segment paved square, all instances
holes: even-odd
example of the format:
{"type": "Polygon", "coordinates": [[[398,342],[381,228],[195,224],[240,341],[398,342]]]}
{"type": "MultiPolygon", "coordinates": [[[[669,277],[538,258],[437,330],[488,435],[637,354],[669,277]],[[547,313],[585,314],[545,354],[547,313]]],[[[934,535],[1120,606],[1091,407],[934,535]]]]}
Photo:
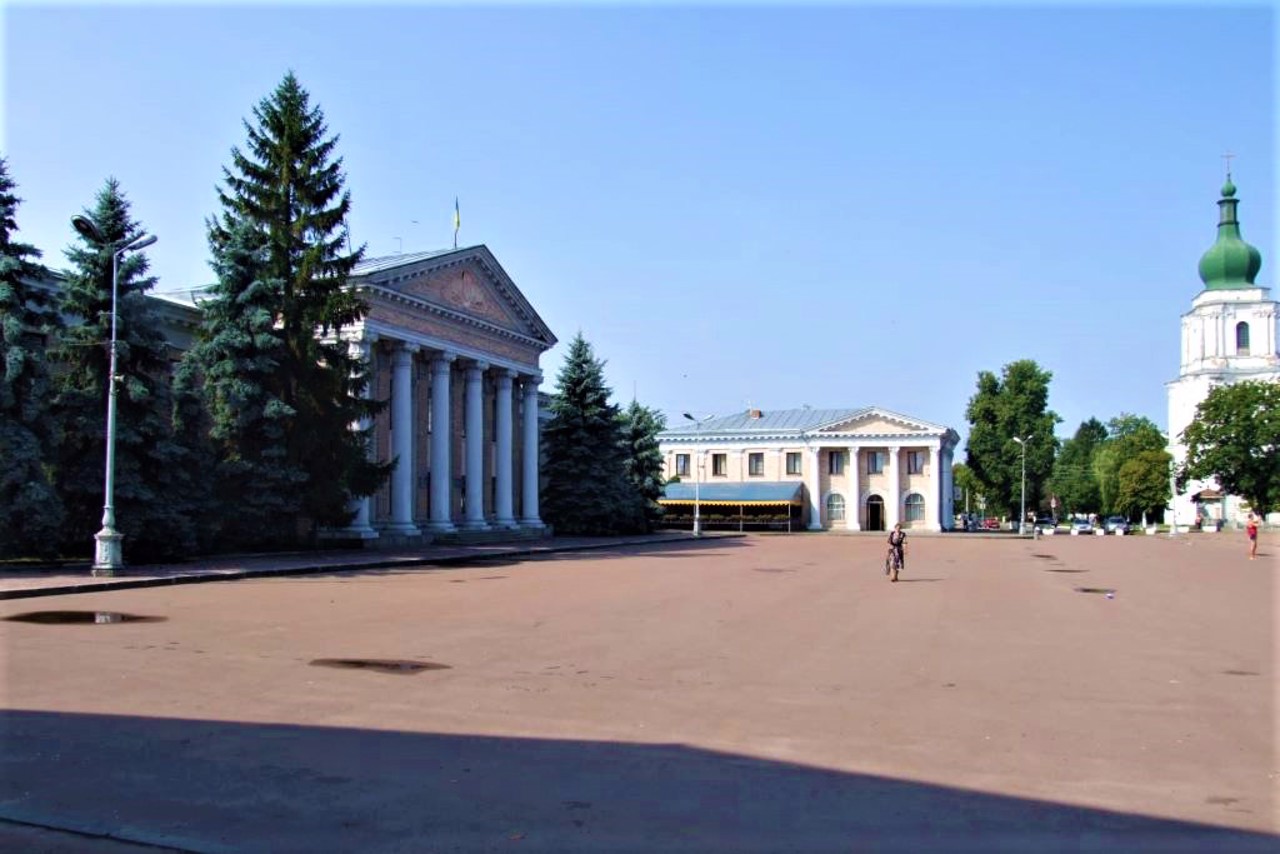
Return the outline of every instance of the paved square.
{"type": "MultiPolygon", "coordinates": [[[[58,625],[0,621],[4,717],[0,818],[190,850],[762,850],[1277,850],[1274,545],[1264,535],[1259,561],[1245,560],[1243,537],[1224,534],[1181,537],[1048,537],[1038,541],[952,536],[912,538],[904,580],[894,585],[883,576],[883,540],[877,536],[763,536],[484,563],[465,568],[349,573],[0,601],[0,618],[32,611],[83,610],[163,617],[164,621],[58,625]],[[415,661],[446,666],[413,672],[316,666],[316,659],[415,661]]],[[[88,838],[70,838],[46,850],[119,850],[88,838]]]]}

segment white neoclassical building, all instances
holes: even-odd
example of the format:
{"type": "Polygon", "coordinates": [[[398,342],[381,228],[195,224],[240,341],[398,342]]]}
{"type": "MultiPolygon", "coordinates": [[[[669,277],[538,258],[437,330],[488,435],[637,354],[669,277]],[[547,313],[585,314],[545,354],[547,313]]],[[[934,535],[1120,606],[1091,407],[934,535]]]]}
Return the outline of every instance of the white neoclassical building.
{"type": "Polygon", "coordinates": [[[960,436],[953,429],[873,406],[860,409],[803,409],[768,412],[755,409],[698,423],[686,420],[658,435],[667,478],[680,477],[678,499],[670,486],[671,503],[688,504],[690,483],[713,485],[716,502],[724,505],[765,503],[760,497],[768,495],[781,505],[799,489],[805,511],[804,522],[808,529],[886,530],[901,521],[905,527],[936,532],[953,527],[952,457],[960,436]]]}
{"type": "MultiPolygon", "coordinates": [[[[370,395],[390,402],[373,423],[373,452],[379,460],[400,460],[383,490],[359,502],[350,528],[328,533],[335,537],[398,543],[468,532],[542,530],[539,508],[540,358],[557,340],[485,245],[443,251],[412,253],[364,260],[356,266],[350,280],[369,306],[361,323],[341,330],[341,336],[362,353],[371,367],[370,395]]],[[[170,300],[160,313],[175,349],[186,349],[198,320],[199,292],[188,302],[170,300]]]]}
{"type": "MultiPolygon", "coordinates": [[[[1194,418],[1197,406],[1215,386],[1250,380],[1280,382],[1280,350],[1277,343],[1277,302],[1269,298],[1269,289],[1254,283],[1261,266],[1261,253],[1241,238],[1237,210],[1236,190],[1229,173],[1218,204],[1220,211],[1217,240],[1200,259],[1199,273],[1204,285],[1181,320],[1181,358],[1178,378],[1167,383],[1170,450],[1176,465],[1186,460],[1186,449],[1180,436],[1194,418]]],[[[1190,481],[1183,492],[1174,496],[1172,521],[1180,525],[1193,524],[1198,514],[1226,521],[1238,521],[1246,509],[1238,496],[1223,495],[1215,481],[1190,481]]]]}

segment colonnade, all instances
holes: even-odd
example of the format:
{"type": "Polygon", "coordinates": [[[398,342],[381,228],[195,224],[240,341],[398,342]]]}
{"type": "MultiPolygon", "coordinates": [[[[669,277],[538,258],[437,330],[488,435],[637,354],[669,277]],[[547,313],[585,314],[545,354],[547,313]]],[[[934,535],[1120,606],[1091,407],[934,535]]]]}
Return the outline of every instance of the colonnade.
{"type": "Polygon", "coordinates": [[[375,427],[371,453],[379,460],[397,459],[387,492],[358,500],[349,534],[367,539],[378,535],[415,536],[427,531],[434,533],[544,527],[539,516],[539,443],[538,390],[542,374],[504,367],[443,349],[430,349],[411,342],[378,337],[367,332],[357,344],[372,373],[367,394],[389,398],[389,406],[377,423],[364,422],[362,428],[375,427]],[[461,419],[454,416],[454,383],[462,379],[461,419]],[[428,466],[421,466],[417,458],[423,436],[428,439],[428,466]],[[429,383],[429,398],[425,406],[419,404],[422,383],[429,383]],[[491,501],[485,502],[486,468],[491,472],[491,501]],[[515,478],[515,454],[519,449],[521,477],[515,478]],[[485,419],[486,401],[492,399],[492,419],[485,419]],[[380,366],[390,362],[389,385],[380,366]],[[425,509],[420,485],[427,484],[425,509]],[[515,437],[519,417],[520,438],[515,437]]]}

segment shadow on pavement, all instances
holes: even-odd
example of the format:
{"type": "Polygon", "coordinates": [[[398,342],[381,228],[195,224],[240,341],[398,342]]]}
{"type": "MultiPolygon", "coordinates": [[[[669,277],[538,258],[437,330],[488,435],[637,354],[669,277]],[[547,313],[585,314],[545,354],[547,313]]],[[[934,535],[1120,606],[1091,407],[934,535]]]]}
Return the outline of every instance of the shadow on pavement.
{"type": "MultiPolygon", "coordinates": [[[[1276,836],[860,774],[836,772],[677,745],[441,735],[354,729],[10,710],[1,715],[0,818],[194,851],[657,851],[661,850],[738,851],[1276,851],[1276,836]]],[[[373,689],[395,679],[432,677],[365,675],[373,689]]]]}

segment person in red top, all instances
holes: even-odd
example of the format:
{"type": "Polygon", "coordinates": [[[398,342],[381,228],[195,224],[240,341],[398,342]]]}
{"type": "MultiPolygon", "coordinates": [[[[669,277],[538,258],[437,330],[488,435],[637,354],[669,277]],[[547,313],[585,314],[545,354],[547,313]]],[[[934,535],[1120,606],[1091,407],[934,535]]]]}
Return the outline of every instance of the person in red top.
{"type": "Polygon", "coordinates": [[[1249,542],[1249,559],[1253,561],[1256,557],[1258,530],[1258,522],[1256,516],[1250,512],[1246,525],[1246,532],[1249,542]]]}

